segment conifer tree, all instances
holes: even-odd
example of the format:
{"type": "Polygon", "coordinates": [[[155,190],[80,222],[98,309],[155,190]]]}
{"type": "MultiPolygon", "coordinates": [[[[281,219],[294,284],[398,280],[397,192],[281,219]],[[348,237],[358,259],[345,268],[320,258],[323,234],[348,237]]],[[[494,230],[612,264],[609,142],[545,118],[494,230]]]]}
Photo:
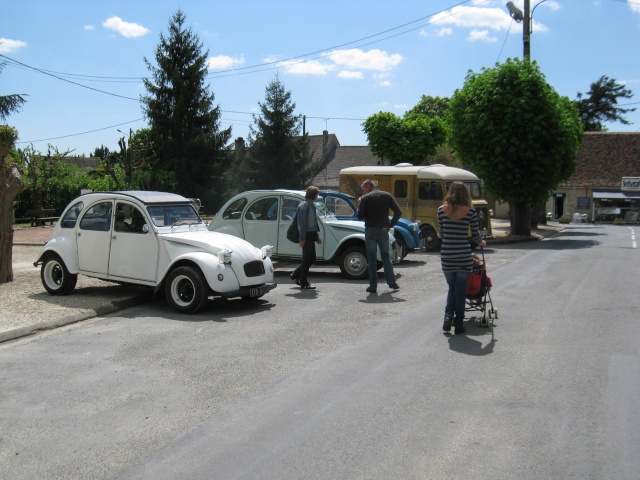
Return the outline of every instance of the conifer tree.
{"type": "MultiPolygon", "coordinates": [[[[224,173],[229,165],[230,157],[227,145],[231,136],[231,128],[220,130],[220,106],[214,106],[214,95],[206,84],[208,51],[204,51],[198,35],[185,25],[186,16],[179,9],[170,20],[168,36],[160,35],[160,41],[155,50],[156,67],[145,58],[145,62],[152,75],[152,79],[143,79],[148,94],[142,97],[143,109],[150,126],[150,137],[153,151],[156,156],[156,171],[173,172],[174,191],[184,196],[201,198],[206,208],[215,210],[225,199],[221,196],[225,190],[224,173]]],[[[166,182],[161,182],[157,176],[151,188],[168,189],[166,182]]]]}
{"type": "Polygon", "coordinates": [[[248,148],[245,156],[242,160],[236,176],[236,186],[241,189],[265,188],[263,189],[281,188],[302,189],[306,187],[316,172],[317,166],[309,146],[308,134],[301,134],[302,126],[301,115],[295,115],[296,104],[291,100],[291,92],[287,90],[277,75],[266,87],[264,103],[258,102],[260,109],[260,115],[254,117],[248,139],[248,148]]]}

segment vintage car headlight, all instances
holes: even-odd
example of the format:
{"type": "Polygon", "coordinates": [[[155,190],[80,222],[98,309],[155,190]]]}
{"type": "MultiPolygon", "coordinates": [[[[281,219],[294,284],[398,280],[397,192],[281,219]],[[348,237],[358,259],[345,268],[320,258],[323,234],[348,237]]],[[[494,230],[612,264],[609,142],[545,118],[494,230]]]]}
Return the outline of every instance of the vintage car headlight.
{"type": "Polygon", "coordinates": [[[266,245],[261,248],[262,258],[264,259],[268,257],[271,257],[273,249],[273,246],[270,245],[266,245]]]}
{"type": "Polygon", "coordinates": [[[231,264],[231,256],[233,252],[233,251],[225,249],[225,250],[220,251],[218,254],[218,259],[221,263],[226,265],[231,264]]]}

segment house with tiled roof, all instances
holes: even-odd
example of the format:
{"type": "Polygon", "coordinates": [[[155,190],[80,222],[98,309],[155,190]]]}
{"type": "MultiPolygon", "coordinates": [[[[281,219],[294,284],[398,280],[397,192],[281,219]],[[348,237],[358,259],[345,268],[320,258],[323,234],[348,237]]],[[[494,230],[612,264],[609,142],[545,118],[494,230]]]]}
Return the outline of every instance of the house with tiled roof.
{"type": "Polygon", "coordinates": [[[356,166],[370,166],[377,165],[381,159],[372,153],[369,146],[337,146],[332,160],[322,168],[312,181],[312,184],[323,190],[339,190],[339,177],[340,171],[344,168],[356,166]]]}
{"type": "Polygon", "coordinates": [[[637,222],[638,211],[640,207],[640,132],[586,132],[577,153],[575,171],[569,180],[558,187],[547,203],[547,211],[551,212],[552,218],[557,219],[563,216],[571,216],[576,213],[587,215],[588,222],[594,220],[608,222],[625,220],[633,223],[637,222]]]}

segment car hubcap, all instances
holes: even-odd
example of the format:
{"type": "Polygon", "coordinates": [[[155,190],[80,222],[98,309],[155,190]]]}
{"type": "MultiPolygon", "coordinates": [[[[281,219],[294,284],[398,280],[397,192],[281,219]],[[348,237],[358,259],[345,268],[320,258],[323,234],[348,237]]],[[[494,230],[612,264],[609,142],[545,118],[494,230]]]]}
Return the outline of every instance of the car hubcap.
{"type": "Polygon", "coordinates": [[[359,257],[361,256],[351,256],[348,261],[348,265],[350,270],[356,274],[361,272],[365,267],[363,263],[362,258],[359,257]]]}
{"type": "Polygon", "coordinates": [[[172,291],[172,295],[175,301],[179,304],[184,306],[189,304],[193,301],[195,294],[195,289],[193,284],[189,278],[185,276],[180,276],[173,280],[172,291]]]}
{"type": "Polygon", "coordinates": [[[58,263],[52,262],[48,264],[46,277],[51,287],[58,287],[62,284],[63,278],[63,272],[61,267],[58,263]]]}

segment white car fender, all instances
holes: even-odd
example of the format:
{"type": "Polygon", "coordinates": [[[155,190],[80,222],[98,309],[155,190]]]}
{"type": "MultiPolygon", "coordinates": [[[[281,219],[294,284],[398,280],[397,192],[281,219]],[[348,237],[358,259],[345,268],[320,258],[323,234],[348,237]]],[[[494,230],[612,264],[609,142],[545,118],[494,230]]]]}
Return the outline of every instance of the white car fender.
{"type": "Polygon", "coordinates": [[[172,261],[165,273],[164,278],[172,270],[176,264],[184,263],[186,261],[197,264],[202,272],[210,288],[215,291],[234,291],[239,289],[240,285],[237,277],[231,265],[226,265],[221,263],[216,255],[206,252],[190,252],[179,256],[172,261]]]}
{"type": "Polygon", "coordinates": [[[69,272],[73,274],[79,273],[78,260],[75,241],[75,230],[71,230],[69,235],[59,236],[49,241],[44,245],[36,262],[34,263],[39,263],[47,252],[52,252],[57,254],[61,258],[69,272]]]}

